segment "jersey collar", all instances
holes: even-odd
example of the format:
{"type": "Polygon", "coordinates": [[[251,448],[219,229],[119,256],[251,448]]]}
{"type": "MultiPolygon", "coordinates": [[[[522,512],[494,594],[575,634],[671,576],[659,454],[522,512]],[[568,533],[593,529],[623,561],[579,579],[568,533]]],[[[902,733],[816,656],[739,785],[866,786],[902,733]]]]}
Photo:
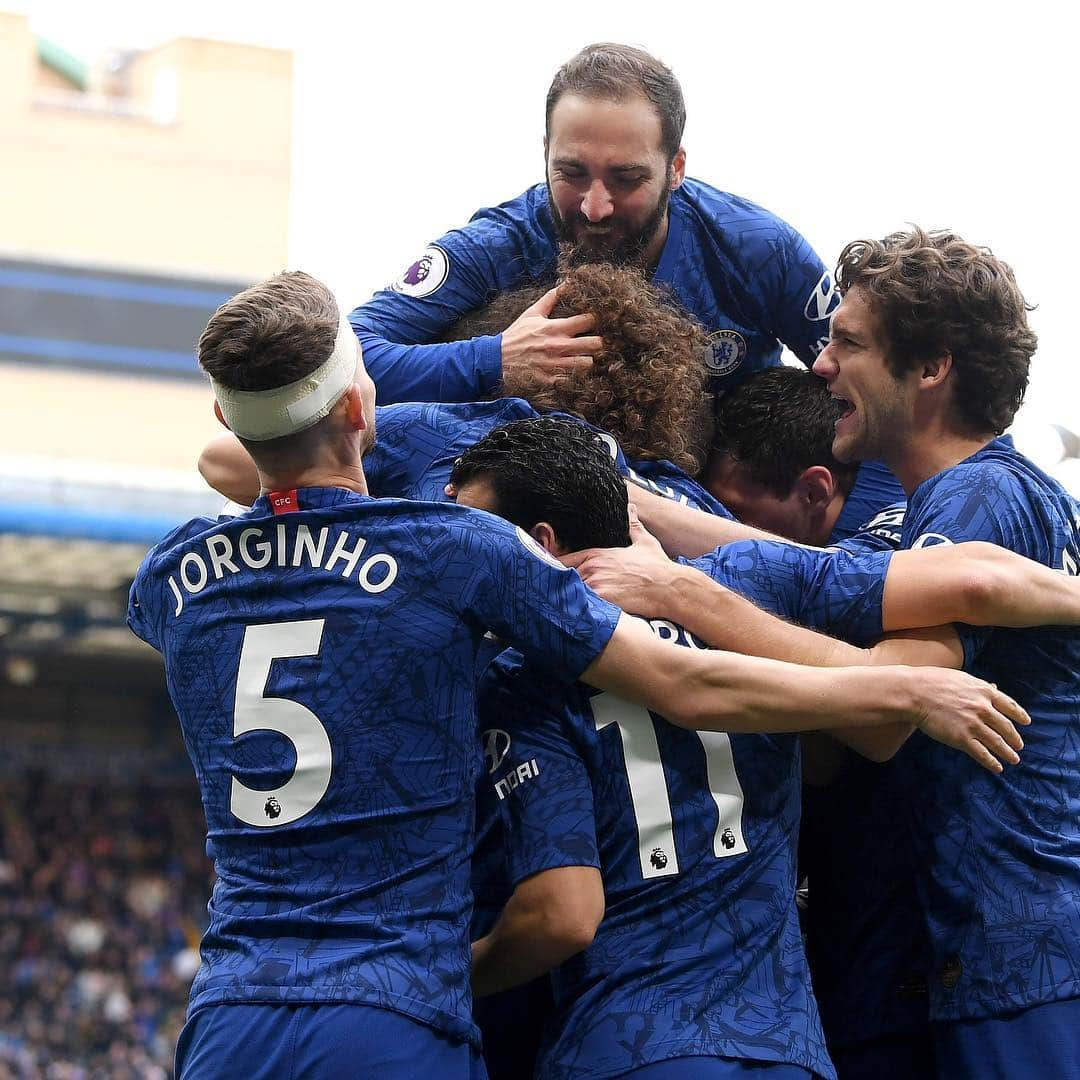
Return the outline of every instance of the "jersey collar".
{"type": "Polygon", "coordinates": [[[303,487],[286,491],[261,494],[256,500],[251,509],[252,514],[259,516],[283,513],[281,501],[275,506],[275,500],[289,500],[286,511],[322,509],[347,504],[359,504],[372,501],[371,496],[364,496],[343,488],[333,487],[303,487]]]}

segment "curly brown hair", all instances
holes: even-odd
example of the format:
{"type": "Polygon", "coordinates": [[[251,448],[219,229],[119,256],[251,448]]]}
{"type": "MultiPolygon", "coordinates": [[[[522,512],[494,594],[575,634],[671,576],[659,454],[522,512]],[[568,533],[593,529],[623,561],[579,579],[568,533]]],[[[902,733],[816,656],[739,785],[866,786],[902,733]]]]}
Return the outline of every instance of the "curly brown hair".
{"type": "MultiPolygon", "coordinates": [[[[690,474],[700,471],[710,439],[710,400],[705,390],[705,371],[702,360],[706,342],[706,332],[671,297],[649,283],[640,270],[599,263],[569,267],[564,256],[559,265],[560,296],[553,314],[556,318],[589,312],[597,318],[594,333],[603,337],[604,345],[589,367],[544,384],[529,371],[514,375],[497,390],[498,396],[525,397],[535,408],[570,413],[611,434],[630,457],[670,460],[690,474]]],[[[551,286],[531,286],[503,293],[457,322],[442,340],[455,340],[500,333],[551,286]]]]}
{"type": "Polygon", "coordinates": [[[1032,309],[1019,290],[1012,269],[987,248],[975,246],[946,230],[929,232],[914,226],[910,232],[896,232],[881,240],[856,240],[843,248],[835,275],[842,295],[857,286],[880,319],[888,346],[887,365],[896,378],[929,359],[951,353],[955,388],[952,399],[958,420],[973,433],[1002,432],[1010,423],[1023,400],[1037,337],[1028,325],[1027,312],[1032,309]]]}

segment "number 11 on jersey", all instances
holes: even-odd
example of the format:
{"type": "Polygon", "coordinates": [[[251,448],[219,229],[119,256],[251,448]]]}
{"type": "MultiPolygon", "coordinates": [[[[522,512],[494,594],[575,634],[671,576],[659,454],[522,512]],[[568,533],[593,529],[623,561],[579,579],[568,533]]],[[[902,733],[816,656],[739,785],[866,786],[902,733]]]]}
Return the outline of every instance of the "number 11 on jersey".
{"type": "MultiPolygon", "coordinates": [[[[615,723],[620,733],[631,801],[637,827],[639,860],[643,878],[647,879],[674,875],[680,872],[674,839],[670,799],[653,718],[647,710],[602,692],[590,701],[598,732],[615,723]]],[[[713,856],[722,858],[747,852],[741,825],[744,795],[735,770],[729,735],[722,732],[695,732],[704,750],[709,789],[718,814],[713,845],[713,856]]]]}

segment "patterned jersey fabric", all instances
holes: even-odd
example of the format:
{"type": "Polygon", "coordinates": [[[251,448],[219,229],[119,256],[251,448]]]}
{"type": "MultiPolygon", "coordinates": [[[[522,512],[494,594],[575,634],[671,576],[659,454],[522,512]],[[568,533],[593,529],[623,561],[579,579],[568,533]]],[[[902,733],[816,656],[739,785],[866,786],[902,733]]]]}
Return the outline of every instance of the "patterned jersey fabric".
{"type": "Polygon", "coordinates": [[[197,519],[173,532],[147,556],[133,584],[128,617],[133,631],[164,654],[168,687],[198,779],[217,878],[190,1008],[221,1002],[354,1002],[392,1008],[458,1038],[474,1039],[468,981],[471,846],[477,761],[475,657],[487,630],[520,647],[556,679],[575,679],[606,645],[619,615],[515,527],[490,515],[456,506],[373,499],[335,488],[310,488],[261,496],[249,513],[232,519],[197,519]]]}
{"type": "MultiPolygon", "coordinates": [[[[898,756],[908,794],[908,831],[921,872],[918,882],[932,949],[931,1017],[946,1020],[994,1016],[1039,1003],[1080,995],[1080,629],[1054,627],[1019,630],[961,627],[967,671],[995,683],[1019,701],[1032,715],[1020,764],[993,776],[968,759],[916,733],[898,756]]],[[[1010,439],[1003,436],[964,461],[926,480],[912,494],[902,532],[905,549],[972,540],[991,541],[1070,575],[1080,568],[1080,508],[1061,486],[1016,451],[1010,439]]]]}
{"type": "MultiPolygon", "coordinates": [[[[615,697],[577,686],[560,693],[510,652],[497,660],[481,684],[481,722],[494,804],[505,822],[511,883],[558,865],[590,865],[602,868],[607,910],[592,946],[553,973],[557,1014],[537,1073],[546,1077],[613,1077],[645,1064],[669,1058],[708,1055],[797,1064],[833,1077],[812,996],[795,908],[795,853],[799,812],[798,737],[687,731],[615,697]]],[[[827,552],[775,542],[743,542],[722,548],[692,564],[778,614],[814,624],[830,623],[852,638],[864,640],[880,633],[880,604],[890,552],[859,559],[845,552],[827,552]]],[[[702,649],[703,644],[672,623],[657,618],[649,622],[656,635],[677,645],[702,649]]]]}
{"type": "MultiPolygon", "coordinates": [[[[805,363],[810,365],[828,337],[828,318],[840,301],[828,273],[813,249],[791,226],[755,204],[689,178],[670,196],[668,236],[652,281],[667,288],[712,336],[703,360],[714,393],[755,371],[778,363],[783,342],[805,363]]],[[[462,316],[489,301],[498,292],[553,279],[558,246],[549,211],[546,186],[541,183],[501,206],[478,211],[469,223],[444,235],[425,250],[394,284],[359,307],[349,316],[363,347],[366,364],[385,401],[433,400],[464,401],[482,398],[498,384],[501,370],[501,336],[427,345],[462,316]]]]}
{"type": "MultiPolygon", "coordinates": [[[[364,459],[370,491],[377,496],[446,501],[445,489],[455,462],[462,453],[499,426],[513,421],[548,415],[585,424],[580,418],[560,413],[541,413],[522,398],[504,398],[489,402],[406,404],[377,407],[376,414],[377,443],[364,459]]],[[[628,458],[611,435],[593,427],[625,477],[651,491],[698,509],[730,518],[730,513],[692,478],[671,462],[628,458]]]]}

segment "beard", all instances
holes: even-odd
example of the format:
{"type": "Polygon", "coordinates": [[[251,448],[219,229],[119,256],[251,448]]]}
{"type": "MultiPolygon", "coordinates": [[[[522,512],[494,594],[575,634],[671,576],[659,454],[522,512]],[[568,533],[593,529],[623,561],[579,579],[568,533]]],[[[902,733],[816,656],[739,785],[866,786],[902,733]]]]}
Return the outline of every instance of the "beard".
{"type": "Polygon", "coordinates": [[[373,405],[370,412],[365,408],[365,417],[368,421],[367,426],[360,434],[360,454],[361,460],[367,456],[376,445],[376,413],[373,405]]]}
{"type": "Polygon", "coordinates": [[[571,266],[602,262],[645,270],[646,251],[665,223],[671,191],[666,183],[654,209],[637,230],[624,232],[625,222],[617,216],[607,220],[623,234],[613,241],[604,235],[589,236],[584,230],[589,223],[579,211],[568,218],[562,217],[553,200],[549,181],[547,185],[548,206],[556,234],[562,245],[562,253],[571,266]]]}

